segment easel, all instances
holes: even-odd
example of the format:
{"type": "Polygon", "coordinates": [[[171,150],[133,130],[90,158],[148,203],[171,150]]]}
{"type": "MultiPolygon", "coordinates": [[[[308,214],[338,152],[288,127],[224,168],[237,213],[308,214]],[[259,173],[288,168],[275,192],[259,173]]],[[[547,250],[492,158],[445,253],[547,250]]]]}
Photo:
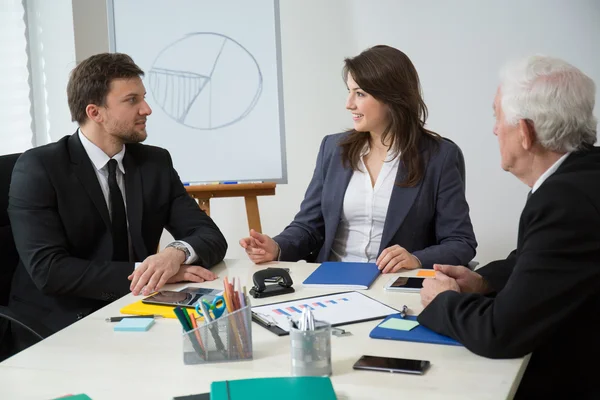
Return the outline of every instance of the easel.
{"type": "Polygon", "coordinates": [[[199,207],[210,216],[210,199],[221,197],[244,197],[245,201],[248,224],[249,228],[258,232],[262,232],[259,210],[258,207],[257,196],[274,195],[275,191],[276,183],[243,183],[241,184],[221,184],[199,185],[187,186],[186,189],[189,194],[198,201],[199,207]]]}

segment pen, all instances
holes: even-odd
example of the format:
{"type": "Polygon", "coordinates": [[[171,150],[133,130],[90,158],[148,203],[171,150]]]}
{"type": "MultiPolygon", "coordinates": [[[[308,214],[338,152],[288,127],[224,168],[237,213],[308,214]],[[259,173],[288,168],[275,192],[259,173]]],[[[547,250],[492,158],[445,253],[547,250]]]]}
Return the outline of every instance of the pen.
{"type": "Polygon", "coordinates": [[[221,184],[244,184],[261,183],[265,183],[262,181],[222,181],[221,184]]]}
{"type": "Polygon", "coordinates": [[[209,313],[209,309],[204,302],[200,301],[199,303],[204,316],[205,324],[208,328],[212,336],[216,346],[219,351],[227,358],[227,352],[223,343],[219,335],[218,326],[214,323],[212,318],[209,313]]]}
{"type": "Polygon", "coordinates": [[[193,347],[197,355],[203,359],[206,359],[204,349],[200,346],[200,342],[198,342],[196,338],[192,336],[188,333],[194,329],[190,321],[189,316],[182,307],[178,306],[173,309],[173,310],[182,327],[193,347]]]}
{"type": "Polygon", "coordinates": [[[161,315],[137,315],[135,316],[123,316],[106,318],[105,321],[108,322],[118,322],[122,320],[122,319],[139,318],[151,318],[155,319],[164,317],[161,315]]]}
{"type": "Polygon", "coordinates": [[[401,309],[400,314],[401,318],[405,318],[407,314],[408,308],[406,305],[403,305],[402,310],[401,309]]]}

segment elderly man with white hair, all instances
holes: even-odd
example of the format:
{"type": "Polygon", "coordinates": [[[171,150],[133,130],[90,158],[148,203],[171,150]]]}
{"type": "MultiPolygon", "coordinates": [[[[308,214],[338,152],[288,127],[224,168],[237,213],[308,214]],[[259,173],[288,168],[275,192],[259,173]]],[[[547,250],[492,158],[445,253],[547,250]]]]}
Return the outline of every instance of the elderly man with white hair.
{"type": "Polygon", "coordinates": [[[547,398],[600,399],[600,379],[597,367],[592,367],[600,357],[600,149],[595,146],[597,121],[593,114],[595,95],[595,83],[574,66],[555,58],[534,56],[510,67],[505,72],[494,101],[495,123],[494,131],[499,143],[502,167],[532,189],[520,218],[517,247],[505,260],[495,261],[473,272],[463,266],[435,265],[436,277],[424,281],[421,297],[425,309],[417,318],[421,324],[437,332],[455,338],[476,354],[492,358],[518,358],[533,353],[517,392],[517,398],[547,398]]]}

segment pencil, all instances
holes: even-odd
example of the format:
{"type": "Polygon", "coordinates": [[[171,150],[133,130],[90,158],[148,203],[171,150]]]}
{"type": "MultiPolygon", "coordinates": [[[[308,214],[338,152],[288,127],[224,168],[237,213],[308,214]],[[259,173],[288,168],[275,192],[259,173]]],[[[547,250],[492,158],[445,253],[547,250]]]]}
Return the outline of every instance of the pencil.
{"type": "Polygon", "coordinates": [[[200,346],[205,353],[206,351],[206,350],[203,344],[200,333],[198,329],[197,321],[196,321],[195,317],[191,317],[191,321],[194,332],[200,346]]]}
{"type": "Polygon", "coordinates": [[[228,317],[231,330],[231,334],[233,335],[235,340],[234,345],[237,348],[240,358],[244,357],[240,335],[239,328],[238,330],[235,314],[232,318],[231,313],[235,312],[234,307],[232,302],[233,298],[232,299],[231,287],[226,276],[224,279],[225,294],[224,298],[226,301],[226,306],[229,313],[228,317]]]}

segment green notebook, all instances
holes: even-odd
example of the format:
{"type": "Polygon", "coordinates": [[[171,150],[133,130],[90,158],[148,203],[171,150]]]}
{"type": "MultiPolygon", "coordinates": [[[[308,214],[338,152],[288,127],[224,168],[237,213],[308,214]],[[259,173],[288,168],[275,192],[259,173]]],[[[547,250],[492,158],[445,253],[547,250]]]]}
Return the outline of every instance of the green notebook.
{"type": "Polygon", "coordinates": [[[307,399],[316,400],[335,400],[336,396],[331,381],[329,377],[279,377],[275,378],[261,378],[212,382],[210,396],[211,400],[277,400],[281,399],[292,400],[303,400],[307,399]]]}

